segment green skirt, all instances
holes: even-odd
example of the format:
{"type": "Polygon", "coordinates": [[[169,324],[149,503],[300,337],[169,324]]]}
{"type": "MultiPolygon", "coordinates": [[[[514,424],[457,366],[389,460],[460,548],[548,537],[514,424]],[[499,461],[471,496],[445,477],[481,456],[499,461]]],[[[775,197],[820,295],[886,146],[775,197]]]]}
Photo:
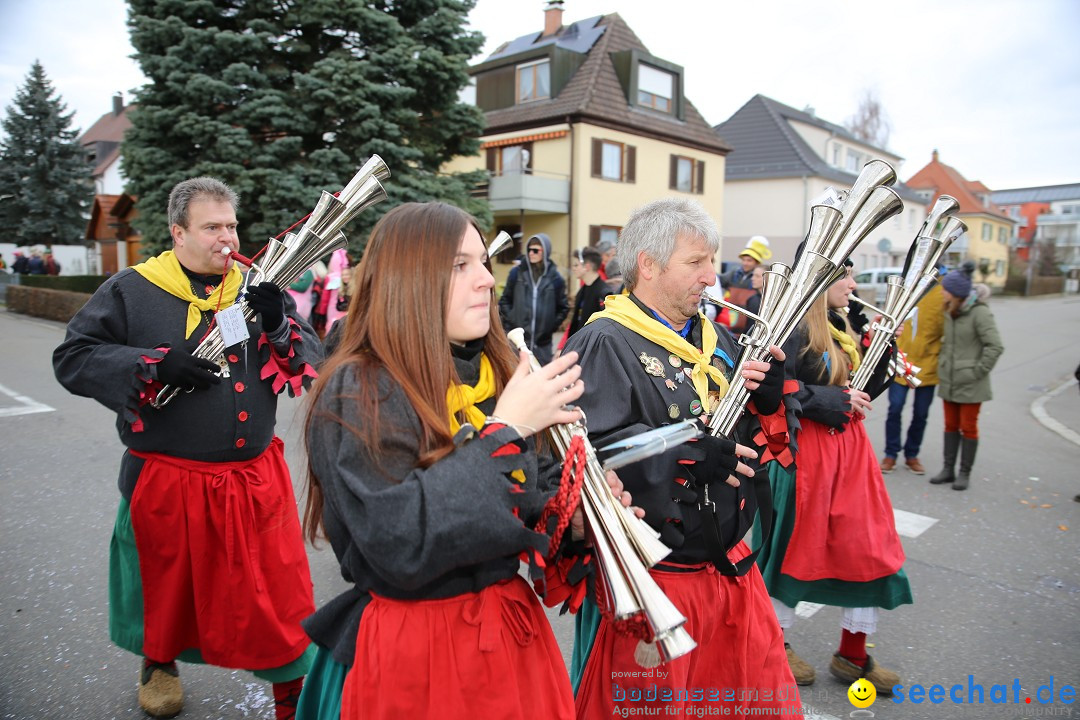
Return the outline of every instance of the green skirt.
{"type": "MultiPolygon", "coordinates": [[[[877,607],[888,609],[913,602],[909,581],[902,568],[894,574],[866,582],[825,579],[810,581],[801,581],[782,573],[781,569],[795,523],[796,507],[796,474],[794,466],[789,470],[774,461],[767,465],[772,492],[774,511],[773,531],[767,545],[761,549],[757,561],[770,596],[793,608],[801,601],[841,607],[877,607]]],[[[754,525],[754,546],[758,547],[761,541],[759,527],[754,525]]]]}
{"type": "Polygon", "coordinates": [[[295,720],[336,720],[340,718],[343,687],[349,669],[335,660],[329,650],[313,645],[317,650],[298,702],[295,720]]]}
{"type": "MultiPolygon", "coordinates": [[[[109,617],[110,637],[118,646],[138,655],[143,655],[143,596],[137,549],[131,522],[129,500],[121,498],[110,546],[109,591],[109,617]]],[[[311,643],[298,658],[285,665],[275,668],[250,671],[257,677],[273,683],[289,681],[306,675],[315,655],[315,645],[311,643]]],[[[198,648],[191,648],[183,651],[176,659],[188,663],[205,663],[198,648]]]]}

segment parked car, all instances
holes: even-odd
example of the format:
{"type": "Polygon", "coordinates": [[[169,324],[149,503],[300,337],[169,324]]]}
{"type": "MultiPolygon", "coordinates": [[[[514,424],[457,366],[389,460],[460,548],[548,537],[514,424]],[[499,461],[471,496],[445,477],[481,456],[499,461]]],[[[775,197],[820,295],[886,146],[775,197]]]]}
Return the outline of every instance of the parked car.
{"type": "Polygon", "coordinates": [[[904,272],[902,266],[870,268],[855,274],[856,289],[859,297],[880,307],[884,303],[887,287],[887,277],[891,275],[900,275],[904,272]]]}

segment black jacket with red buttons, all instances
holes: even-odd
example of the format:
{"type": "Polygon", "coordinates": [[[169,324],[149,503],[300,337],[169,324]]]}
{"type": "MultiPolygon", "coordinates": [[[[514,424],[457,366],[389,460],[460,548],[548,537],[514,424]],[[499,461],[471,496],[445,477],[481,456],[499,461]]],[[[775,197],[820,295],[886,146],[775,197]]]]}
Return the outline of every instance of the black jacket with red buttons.
{"type": "MultiPolygon", "coordinates": [[[[271,343],[259,343],[263,330],[257,319],[248,324],[252,338],[245,344],[225,350],[230,376],[208,389],[180,394],[160,410],[145,404],[145,392],[156,379],[156,364],[164,355],[163,348],[181,348],[193,353],[207,330],[211,313],[205,313],[191,336],[184,338],[188,303],[160,289],[130,267],[108,279],[69,323],[64,342],[53,352],[54,371],[59,382],[74,394],[93,398],[117,414],[116,422],[121,441],[129,450],[162,454],[203,462],[227,462],[251,459],[267,449],[275,433],[277,397],[273,376],[260,380],[260,372],[270,358],[271,344],[293,371],[316,366],[322,358],[322,345],[309,325],[296,314],[293,299],[284,293],[288,324],[281,327],[271,343]]],[[[129,500],[143,462],[125,451],[119,478],[120,491],[129,500]]],[[[203,298],[208,296],[206,284],[193,280],[194,291],[203,298]]]]}

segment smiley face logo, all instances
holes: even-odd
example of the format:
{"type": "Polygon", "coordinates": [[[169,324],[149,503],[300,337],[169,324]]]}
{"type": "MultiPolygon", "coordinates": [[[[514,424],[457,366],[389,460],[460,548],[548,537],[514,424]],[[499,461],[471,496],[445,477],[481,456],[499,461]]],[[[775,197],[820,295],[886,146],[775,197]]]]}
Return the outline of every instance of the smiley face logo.
{"type": "Polygon", "coordinates": [[[876,699],[876,689],[873,684],[864,678],[860,678],[850,685],[848,692],[848,697],[851,704],[857,708],[866,708],[873,704],[876,699]]]}

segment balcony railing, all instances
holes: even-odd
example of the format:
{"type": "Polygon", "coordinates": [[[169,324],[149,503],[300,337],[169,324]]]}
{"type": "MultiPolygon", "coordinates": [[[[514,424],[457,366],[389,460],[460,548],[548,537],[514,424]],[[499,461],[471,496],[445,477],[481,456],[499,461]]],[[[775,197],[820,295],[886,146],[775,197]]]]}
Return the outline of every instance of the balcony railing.
{"type": "Polygon", "coordinates": [[[570,184],[568,176],[549,173],[512,172],[499,175],[494,175],[489,178],[487,195],[493,211],[497,212],[509,210],[543,212],[565,214],[569,209],[570,184]]]}

